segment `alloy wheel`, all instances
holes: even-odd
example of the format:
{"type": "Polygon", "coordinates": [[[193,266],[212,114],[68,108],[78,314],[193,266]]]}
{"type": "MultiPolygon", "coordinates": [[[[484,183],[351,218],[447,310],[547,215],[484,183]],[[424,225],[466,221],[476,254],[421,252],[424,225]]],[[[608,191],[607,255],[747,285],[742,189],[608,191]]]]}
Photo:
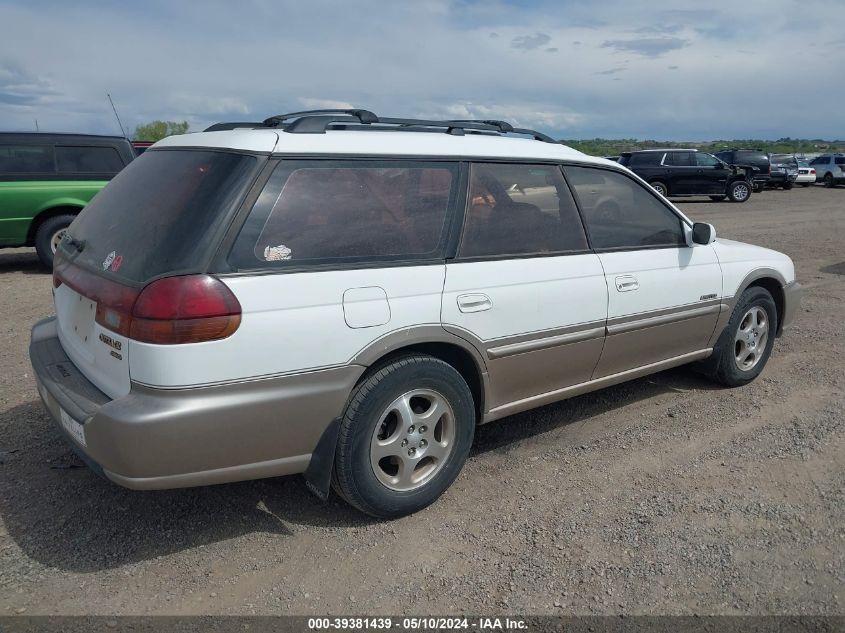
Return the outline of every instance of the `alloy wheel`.
{"type": "Polygon", "coordinates": [[[390,403],[383,412],[373,434],[370,450],[371,466],[378,480],[389,489],[397,491],[409,491],[424,485],[439,473],[452,451],[455,441],[456,424],[453,409],[442,395],[432,390],[417,389],[403,394],[390,403]]]}
{"type": "Polygon", "coordinates": [[[736,334],[734,348],[736,366],[742,371],[748,371],[754,368],[760,361],[765,351],[769,333],[769,321],[765,310],[758,306],[754,306],[749,309],[743,317],[736,334]]]}

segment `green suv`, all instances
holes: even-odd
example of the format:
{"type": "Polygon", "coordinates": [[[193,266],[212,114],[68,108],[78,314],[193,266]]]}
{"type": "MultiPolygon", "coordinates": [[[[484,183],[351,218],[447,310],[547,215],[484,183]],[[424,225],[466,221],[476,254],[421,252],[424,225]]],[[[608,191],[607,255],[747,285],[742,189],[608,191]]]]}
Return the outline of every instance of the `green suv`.
{"type": "Polygon", "coordinates": [[[119,137],[37,133],[0,133],[0,248],[9,247],[34,246],[42,262],[52,269],[54,253],[68,226],[78,213],[107,182],[135,157],[135,152],[127,139],[119,137]]]}

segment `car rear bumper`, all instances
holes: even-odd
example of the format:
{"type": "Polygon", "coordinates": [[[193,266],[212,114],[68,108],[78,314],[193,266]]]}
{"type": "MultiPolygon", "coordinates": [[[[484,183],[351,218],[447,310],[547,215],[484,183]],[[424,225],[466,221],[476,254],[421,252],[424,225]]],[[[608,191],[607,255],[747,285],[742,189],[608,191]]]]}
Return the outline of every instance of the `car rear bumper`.
{"type": "Polygon", "coordinates": [[[355,365],[224,385],[184,389],[157,389],[133,383],[130,393],[113,401],[95,387],[69,360],[58,339],[55,317],[37,323],[32,329],[30,356],[42,401],[63,435],[91,467],[119,485],[135,489],[164,489],[221,483],[305,472],[324,430],[341,414],[349,394],[365,368],[355,365]]]}

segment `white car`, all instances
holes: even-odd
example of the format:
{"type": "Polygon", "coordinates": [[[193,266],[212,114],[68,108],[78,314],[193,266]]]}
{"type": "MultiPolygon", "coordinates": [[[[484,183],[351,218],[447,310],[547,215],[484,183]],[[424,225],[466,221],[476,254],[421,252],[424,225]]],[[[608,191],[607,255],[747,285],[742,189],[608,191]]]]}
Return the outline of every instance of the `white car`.
{"type": "Polygon", "coordinates": [[[382,120],[366,110],[295,113],[254,124],[219,124],[212,131],[168,137],[131,163],[77,216],[57,252],[54,273],[55,316],[33,326],[30,354],[44,404],[71,445],[96,470],[115,483],[135,489],[173,488],[304,473],[310,488],[324,498],[332,487],[356,508],[378,517],[396,517],[419,510],[437,499],[457,476],[468,456],[476,425],[678,365],[693,363],[725,386],[745,385],[763,371],[776,338],[796,314],[800,293],[791,258],[778,252],[715,237],[712,225],[694,223],[627,168],[580,153],[535,132],[496,122],[382,120]]]}
{"type": "Polygon", "coordinates": [[[815,168],[810,166],[806,160],[798,160],[798,174],[795,183],[805,187],[807,187],[816,182],[816,172],[815,168]]]}

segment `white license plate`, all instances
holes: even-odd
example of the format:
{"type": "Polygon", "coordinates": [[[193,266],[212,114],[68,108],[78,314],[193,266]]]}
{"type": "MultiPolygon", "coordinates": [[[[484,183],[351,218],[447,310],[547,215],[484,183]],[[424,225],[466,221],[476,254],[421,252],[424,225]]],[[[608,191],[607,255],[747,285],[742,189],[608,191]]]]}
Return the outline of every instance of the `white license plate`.
{"type": "Polygon", "coordinates": [[[63,427],[67,432],[83,446],[87,446],[84,431],[84,426],[72,418],[65,410],[60,408],[60,420],[63,427]]]}

